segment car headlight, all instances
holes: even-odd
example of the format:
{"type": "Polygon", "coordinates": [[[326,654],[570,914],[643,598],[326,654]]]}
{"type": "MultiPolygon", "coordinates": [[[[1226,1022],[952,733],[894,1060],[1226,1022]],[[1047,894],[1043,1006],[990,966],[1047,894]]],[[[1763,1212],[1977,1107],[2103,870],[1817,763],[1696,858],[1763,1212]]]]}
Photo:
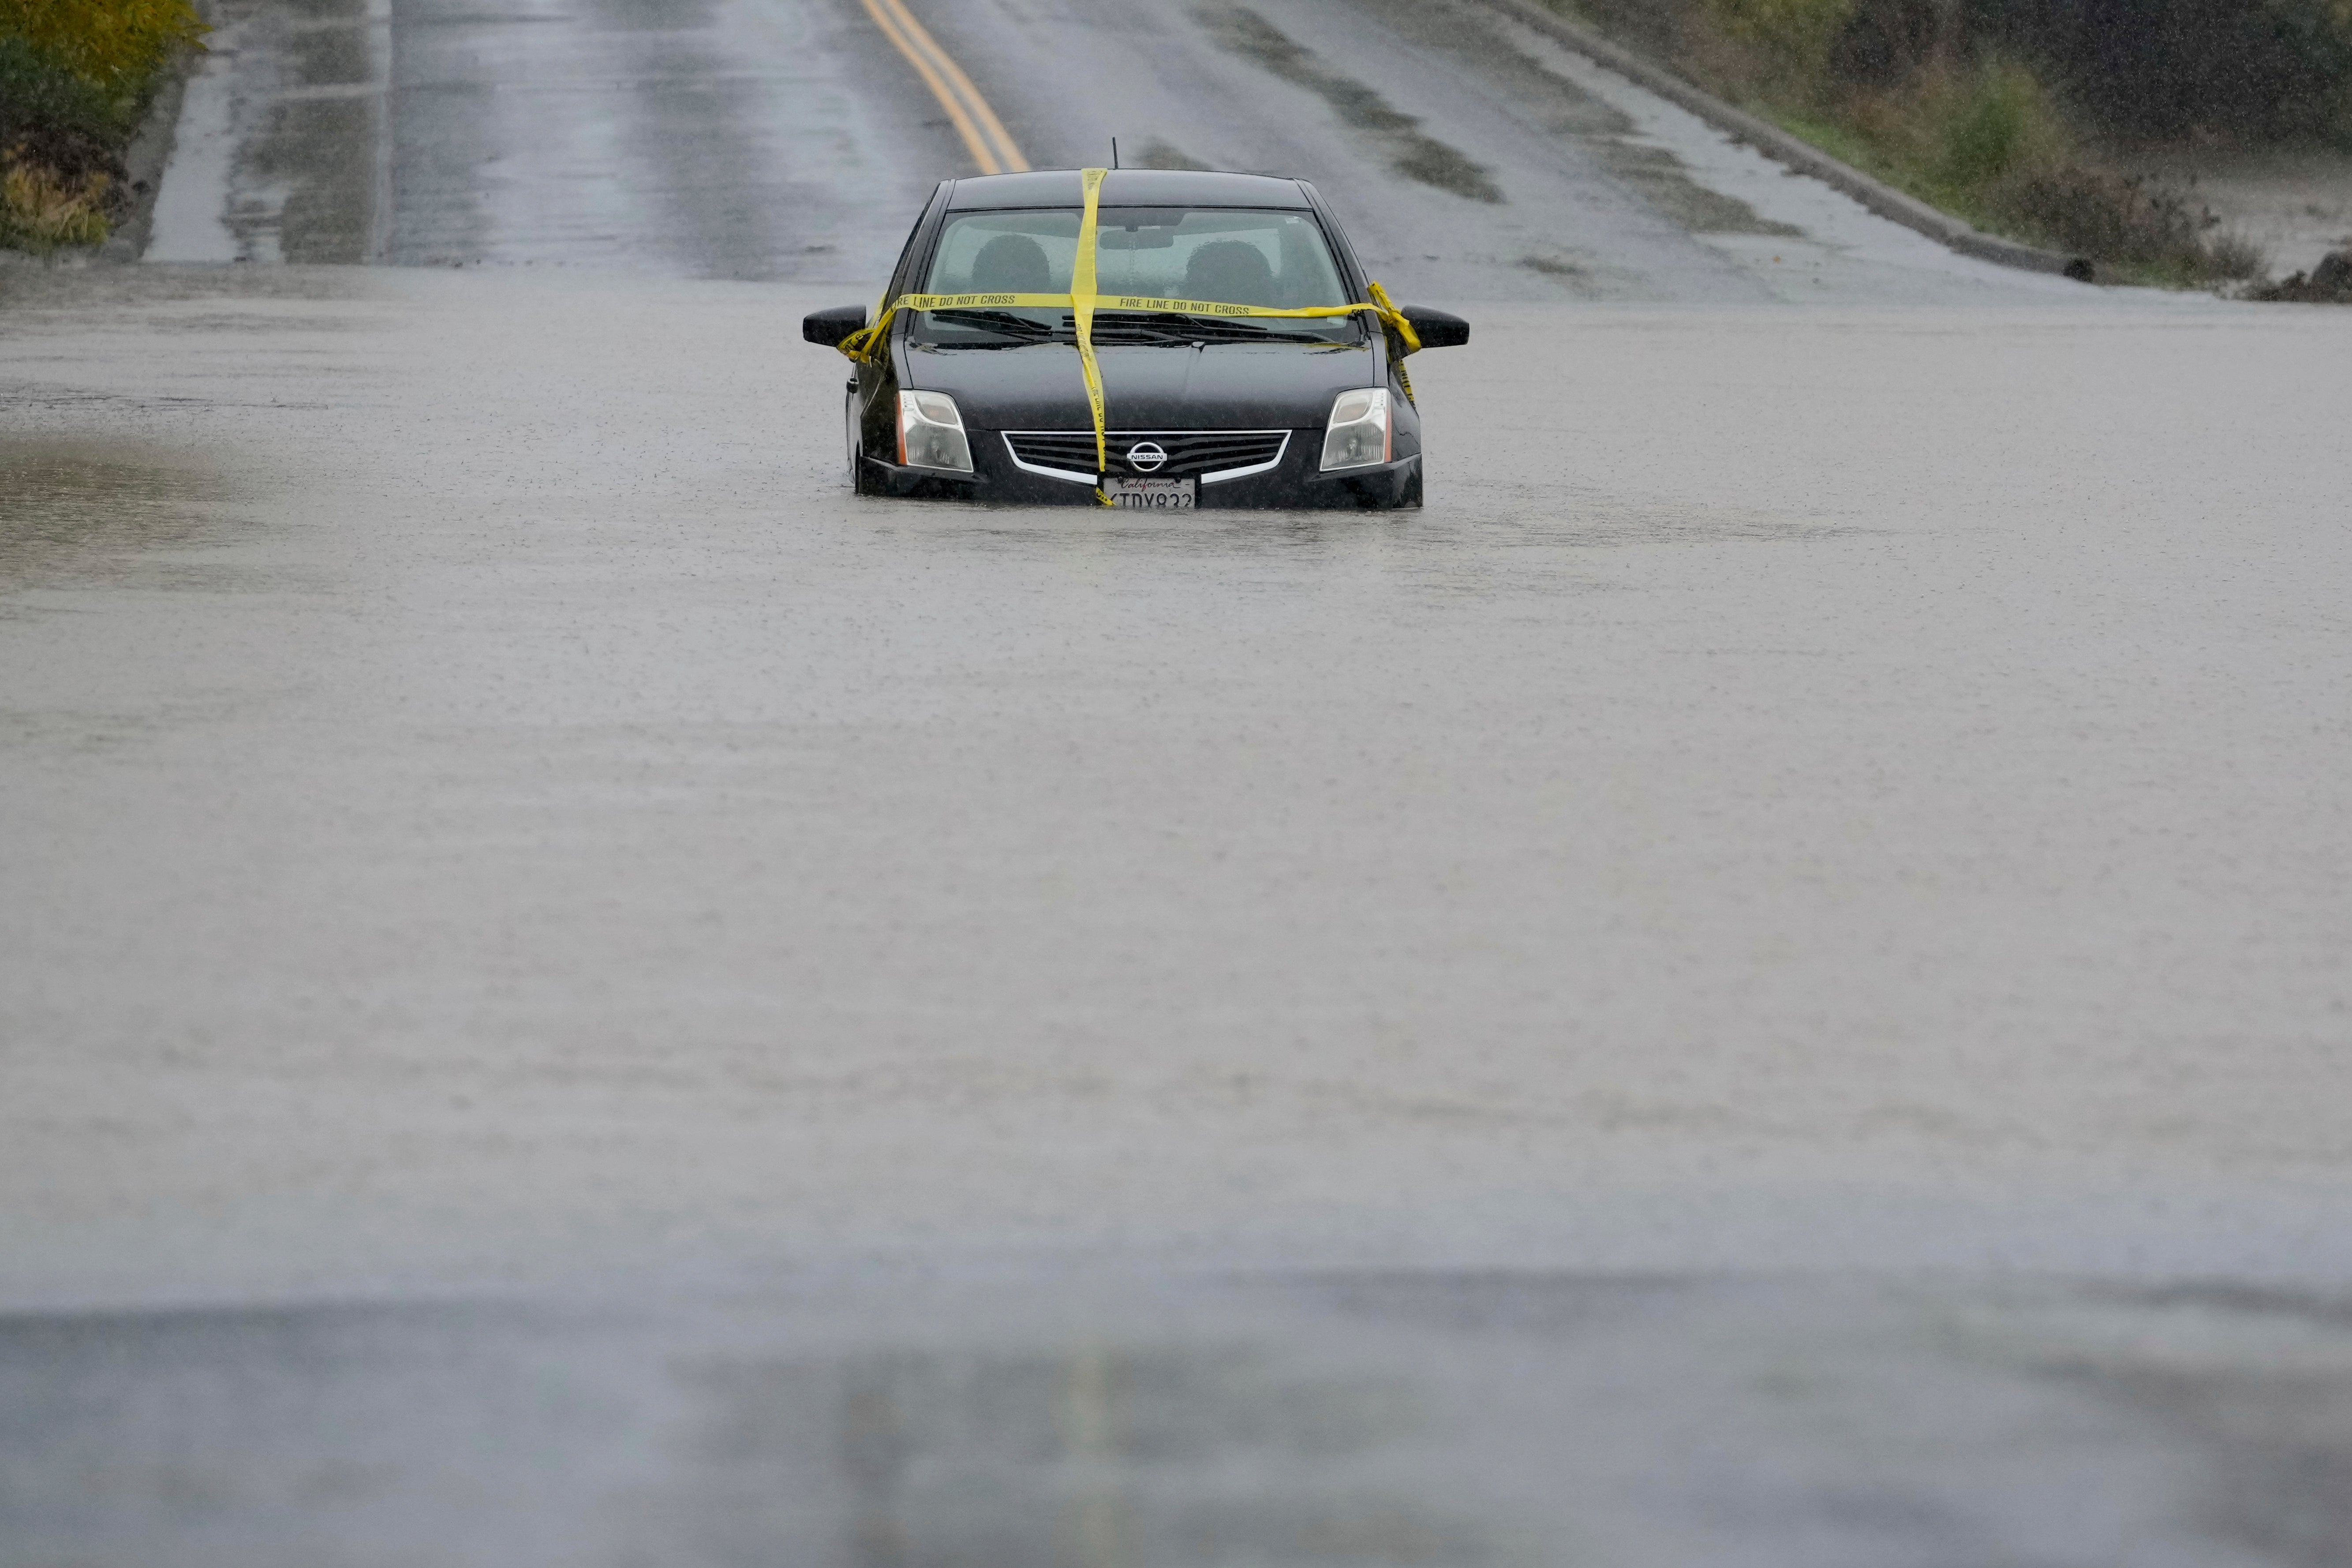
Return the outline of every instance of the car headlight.
{"type": "Polygon", "coordinates": [[[1320,467],[1325,471],[1382,464],[1391,460],[1390,394],[1383,388],[1347,391],[1338,396],[1328,422],[1320,467]]]}
{"type": "Polygon", "coordinates": [[[900,465],[969,473],[974,470],[969,445],[954,399],[943,393],[903,390],[898,393],[898,458],[900,465]]]}

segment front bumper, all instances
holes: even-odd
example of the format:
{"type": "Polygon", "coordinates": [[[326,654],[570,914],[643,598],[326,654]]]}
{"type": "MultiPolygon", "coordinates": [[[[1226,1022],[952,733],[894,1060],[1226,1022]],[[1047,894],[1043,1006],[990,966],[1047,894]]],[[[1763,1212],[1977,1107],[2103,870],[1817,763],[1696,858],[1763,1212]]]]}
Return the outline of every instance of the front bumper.
{"type": "MultiPolygon", "coordinates": [[[[1315,466],[1322,447],[1322,431],[1295,431],[1277,467],[1263,473],[1196,486],[1196,505],[1202,510],[1328,509],[1379,509],[1399,505],[1421,460],[1417,453],[1387,464],[1325,475],[1315,466]]],[[[961,500],[998,505],[1096,505],[1095,491],[1088,484],[1052,478],[1015,467],[999,432],[970,431],[976,471],[970,477],[898,466],[869,457],[861,457],[866,490],[904,497],[961,500]]]]}

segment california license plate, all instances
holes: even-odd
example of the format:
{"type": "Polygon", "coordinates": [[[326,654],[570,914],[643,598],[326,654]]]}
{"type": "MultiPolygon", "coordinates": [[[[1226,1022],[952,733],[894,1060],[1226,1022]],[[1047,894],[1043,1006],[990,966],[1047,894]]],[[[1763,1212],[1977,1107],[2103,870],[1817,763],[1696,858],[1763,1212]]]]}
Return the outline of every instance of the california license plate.
{"type": "Polygon", "coordinates": [[[1128,508],[1189,510],[1196,508],[1194,478],[1127,478],[1107,477],[1103,482],[1104,493],[1115,506],[1128,508]]]}

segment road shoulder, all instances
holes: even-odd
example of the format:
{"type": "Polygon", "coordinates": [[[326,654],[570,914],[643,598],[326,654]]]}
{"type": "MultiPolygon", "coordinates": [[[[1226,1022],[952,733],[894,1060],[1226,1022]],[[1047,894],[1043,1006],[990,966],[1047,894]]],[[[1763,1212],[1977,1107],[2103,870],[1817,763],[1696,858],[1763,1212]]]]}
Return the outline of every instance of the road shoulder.
{"type": "Polygon", "coordinates": [[[1738,109],[1535,0],[1480,0],[1487,5],[1544,33],[1585,57],[1692,113],[1725,133],[1798,172],[1824,182],[1878,216],[1917,232],[1964,256],[2024,270],[2055,274],[2091,282],[2095,269],[2087,258],[2029,246],[1985,233],[1862,172],[1809,142],[1738,109]]]}

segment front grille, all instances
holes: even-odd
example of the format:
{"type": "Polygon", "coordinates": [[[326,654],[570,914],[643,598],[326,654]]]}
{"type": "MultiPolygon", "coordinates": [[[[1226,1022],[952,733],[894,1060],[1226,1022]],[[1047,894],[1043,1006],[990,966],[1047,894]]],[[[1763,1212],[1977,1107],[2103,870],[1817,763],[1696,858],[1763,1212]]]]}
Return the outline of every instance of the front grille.
{"type": "MultiPolygon", "coordinates": [[[[1122,476],[1149,474],[1154,477],[1213,476],[1273,463],[1283,454],[1290,432],[1274,431],[1124,431],[1108,433],[1107,443],[1110,473],[1122,476]],[[1139,467],[1127,460],[1131,448],[1145,442],[1159,446],[1168,459],[1158,467],[1139,467]]],[[[1003,438],[1015,459],[1024,464],[1092,477],[1097,461],[1093,432],[1088,431],[1006,432],[1003,438]]]]}

